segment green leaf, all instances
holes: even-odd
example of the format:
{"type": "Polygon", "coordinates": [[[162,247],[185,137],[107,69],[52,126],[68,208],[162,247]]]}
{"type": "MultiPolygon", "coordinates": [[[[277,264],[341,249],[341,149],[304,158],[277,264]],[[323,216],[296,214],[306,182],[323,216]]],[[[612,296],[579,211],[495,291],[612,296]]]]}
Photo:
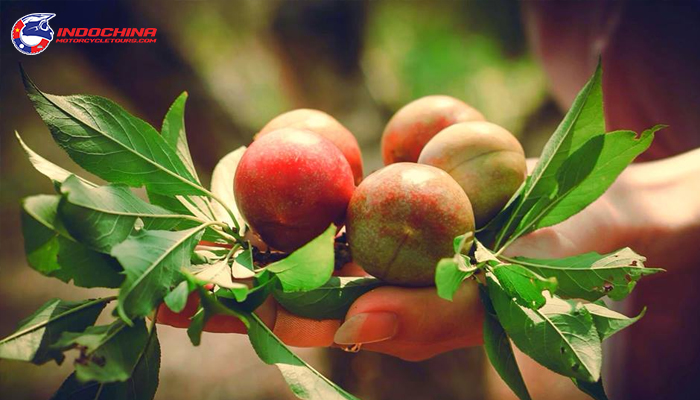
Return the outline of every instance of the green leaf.
{"type": "MultiPolygon", "coordinates": [[[[69,171],[56,165],[41,156],[28,147],[22,139],[17,131],[15,131],[15,136],[26,153],[30,162],[31,162],[35,169],[53,181],[55,186],[60,186],[69,176],[74,175],[69,171]]],[[[97,185],[85,179],[78,177],[83,183],[89,186],[96,187],[97,185]]]]}
{"type": "Polygon", "coordinates": [[[605,392],[602,380],[602,378],[595,382],[591,382],[583,381],[578,379],[572,378],[572,380],[579,390],[587,394],[596,400],[609,400],[605,392]]]}
{"type": "Polygon", "coordinates": [[[248,314],[245,319],[248,326],[248,336],[255,351],[262,361],[270,365],[275,364],[279,369],[294,395],[301,399],[312,400],[323,400],[346,399],[357,400],[357,398],[343,390],[321,374],[297,356],[273,334],[267,326],[254,314],[248,314]]]}
{"type": "Polygon", "coordinates": [[[106,305],[112,299],[106,298],[76,302],[64,301],[57,299],[53,299],[44,304],[40,309],[19,323],[17,331],[0,341],[0,358],[27,361],[37,364],[41,364],[53,359],[60,363],[64,360],[63,353],[49,347],[65,332],[82,330],[95,323],[97,318],[106,305]]]}
{"type": "Polygon", "coordinates": [[[505,331],[499,322],[491,301],[488,296],[487,289],[481,284],[479,288],[480,297],[485,308],[483,331],[485,351],[492,365],[502,379],[521,400],[528,400],[531,398],[526,386],[515,358],[511,343],[505,331]]]}
{"type": "Polygon", "coordinates": [[[336,228],[332,223],[325,232],[285,258],[267,266],[267,270],[275,274],[279,279],[283,289],[286,292],[308,291],[321,286],[329,280],[334,269],[334,239],[336,228]]]}
{"type": "Polygon", "coordinates": [[[200,264],[192,266],[187,270],[200,280],[209,283],[213,283],[221,287],[229,289],[248,289],[244,283],[233,281],[232,269],[227,260],[223,260],[210,264],[200,264]]]}
{"type": "Polygon", "coordinates": [[[301,317],[310,318],[319,320],[326,319],[343,319],[352,303],[358,298],[369,291],[382,285],[381,281],[374,278],[364,277],[339,277],[333,276],[323,285],[315,289],[305,292],[288,293],[279,288],[273,289],[273,295],[279,304],[290,312],[301,317]]]}
{"type": "Polygon", "coordinates": [[[607,308],[604,302],[600,301],[595,303],[584,304],[584,306],[591,314],[601,340],[604,340],[623,329],[634,323],[643,317],[646,311],[645,307],[638,316],[631,318],[607,308]]]}
{"type": "Polygon", "coordinates": [[[224,305],[218,301],[217,297],[208,290],[201,287],[201,282],[197,282],[197,286],[200,299],[200,306],[196,314],[192,317],[191,322],[187,330],[188,337],[194,346],[198,346],[201,342],[201,335],[208,320],[215,315],[228,315],[241,319],[243,318],[239,312],[224,305]]]}
{"type": "Polygon", "coordinates": [[[593,252],[571,257],[559,259],[535,259],[523,257],[503,258],[518,264],[546,278],[556,278],[558,284],[557,295],[570,298],[578,298],[593,301],[607,295],[614,300],[624,299],[633,290],[637,281],[644,276],[654,274],[664,270],[653,268],[644,268],[645,258],[628,248],[624,248],[613,253],[602,255],[593,252]]]}
{"type": "Polygon", "coordinates": [[[144,121],[133,116],[111,101],[102,97],[85,95],[71,96],[59,96],[42,93],[22,70],[22,76],[26,91],[35,108],[50,130],[55,140],[69,155],[72,159],[86,170],[110,182],[121,183],[135,187],[145,186],[151,191],[168,195],[206,194],[205,190],[201,187],[175,152],[154,128],[144,121]]]}
{"type": "Polygon", "coordinates": [[[515,264],[501,264],[492,268],[492,272],[497,278],[506,294],[514,299],[519,305],[533,309],[538,309],[545,305],[546,300],[541,291],[547,290],[552,294],[556,293],[557,283],[555,278],[546,279],[519,265],[515,264]]]}
{"type": "Polygon", "coordinates": [[[82,332],[64,332],[59,340],[54,344],[54,348],[65,350],[76,348],[80,349],[80,357],[75,361],[76,375],[77,379],[82,382],[94,381],[103,383],[127,381],[130,377],[148,343],[149,335],[143,319],[134,320],[132,326],[127,325],[125,321],[117,320],[110,325],[90,326],[82,332]]]}
{"type": "Polygon", "coordinates": [[[211,203],[216,219],[227,223],[233,227],[239,227],[240,234],[243,235],[245,228],[245,222],[240,212],[237,207],[233,190],[234,178],[238,164],[247,147],[241,147],[226,155],[218,162],[213,171],[211,182],[211,190],[217,197],[223,201],[233,214],[235,218],[234,221],[221,203],[215,201],[211,203]]]}
{"type": "Polygon", "coordinates": [[[64,199],[59,208],[63,223],[72,236],[82,243],[102,252],[108,252],[116,245],[125,240],[134,229],[134,225],[139,218],[143,223],[143,229],[152,230],[170,230],[176,227],[184,221],[185,216],[176,215],[162,208],[150,204],[137,197],[128,187],[121,185],[112,185],[97,187],[91,187],[84,184],[72,175],[66,179],[61,188],[64,199]]]}
{"type": "Polygon", "coordinates": [[[171,146],[176,152],[193,177],[199,182],[199,180],[191,156],[186,136],[184,116],[185,104],[188,96],[187,92],[183,92],[174,102],[169,109],[162,123],[161,134],[167,144],[171,146]]]}
{"type": "Polygon", "coordinates": [[[72,280],[75,285],[81,287],[104,287],[115,288],[120,286],[124,279],[120,273],[122,269],[116,260],[108,255],[99,253],[79,243],[64,229],[60,220],[56,215],[60,200],[60,196],[37,195],[23,200],[21,217],[25,251],[29,265],[36,270],[44,275],[57,278],[67,283],[72,280]]]}
{"type": "Polygon", "coordinates": [[[488,293],[499,320],[508,335],[520,350],[544,366],[562,375],[591,382],[599,380],[602,361],[601,342],[591,315],[583,305],[570,303],[555,297],[548,297],[545,306],[536,311],[519,305],[508,295],[494,275],[487,272],[488,293]]]}
{"type": "Polygon", "coordinates": [[[133,317],[139,317],[148,315],[168,293],[171,287],[179,283],[182,278],[180,269],[189,267],[191,254],[198,241],[205,224],[199,227],[181,231],[139,231],[112,249],[112,255],[117,258],[125,270],[126,278],[120,289],[117,310],[120,316],[126,321],[133,317]]]}
{"type": "Polygon", "coordinates": [[[219,301],[228,307],[231,308],[248,312],[252,312],[266,300],[278,283],[278,278],[267,270],[263,270],[254,276],[254,288],[243,290],[238,288],[228,289],[221,289],[216,292],[219,301]]]}
{"type": "Polygon", "coordinates": [[[473,275],[477,268],[471,265],[466,265],[466,261],[460,256],[456,256],[460,259],[452,258],[445,258],[440,260],[436,268],[435,282],[437,289],[438,296],[447,300],[452,301],[454,295],[463,281],[473,275]]]}
{"type": "Polygon", "coordinates": [[[149,400],[154,399],[159,379],[161,351],[154,327],[151,332],[147,348],[142,353],[129,379],[124,382],[103,383],[92,381],[85,383],[79,381],[74,373],[69,376],[50,400],[109,400],[113,399],[136,400],[149,400]]]}
{"type": "Polygon", "coordinates": [[[180,313],[186,306],[189,294],[193,290],[190,286],[189,282],[185,280],[181,282],[169,293],[164,297],[164,301],[169,309],[176,313],[180,313]]]}
{"type": "Polygon", "coordinates": [[[541,199],[547,200],[557,188],[556,176],[559,169],[566,159],[583,145],[587,141],[595,136],[604,134],[605,130],[602,98],[602,70],[600,62],[594,74],[578,94],[571,107],[558,127],[545,146],[532,173],[521,187],[517,195],[504,210],[489,224],[500,228],[496,240],[495,250],[499,250],[505,239],[512,240],[516,236],[511,236],[526,214],[535,208],[536,204],[540,203],[540,208],[544,206],[541,199]]]}

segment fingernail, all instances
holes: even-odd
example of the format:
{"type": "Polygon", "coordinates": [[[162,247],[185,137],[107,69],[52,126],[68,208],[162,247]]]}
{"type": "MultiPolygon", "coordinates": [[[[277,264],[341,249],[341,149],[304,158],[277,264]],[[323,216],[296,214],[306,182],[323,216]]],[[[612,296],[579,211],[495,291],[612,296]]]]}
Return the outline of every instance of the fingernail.
{"type": "Polygon", "coordinates": [[[398,319],[395,313],[384,312],[359,313],[345,321],[336,332],[334,338],[334,342],[341,345],[350,345],[381,342],[392,338],[396,334],[398,327],[398,319]]]}

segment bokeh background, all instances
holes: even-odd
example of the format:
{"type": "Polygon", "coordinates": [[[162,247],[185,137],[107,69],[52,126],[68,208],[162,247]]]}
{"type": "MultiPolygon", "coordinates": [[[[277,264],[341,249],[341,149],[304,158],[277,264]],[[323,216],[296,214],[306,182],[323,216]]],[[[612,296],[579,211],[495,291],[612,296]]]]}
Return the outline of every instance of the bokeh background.
{"type": "MultiPolygon", "coordinates": [[[[509,129],[521,140],[528,156],[536,156],[562,116],[549,94],[542,69],[530,54],[522,26],[519,4],[514,0],[468,1],[237,1],[217,2],[5,2],[1,2],[0,79],[0,338],[14,331],[16,323],[51,298],[78,299],[105,294],[98,290],[79,289],[41,275],[26,266],[19,220],[20,198],[53,190],[51,183],[32,168],[14,137],[15,129],[35,151],[62,166],[99,181],[77,167],[52,141],[49,133],[24,94],[17,66],[19,61],[41,89],[53,94],[98,94],[111,99],[158,128],[171,102],[183,91],[190,92],[185,118],[190,147],[199,174],[206,182],[219,157],[248,142],[269,119],[287,110],[303,107],[320,109],[333,115],[356,135],[362,148],[366,174],[381,167],[379,147],[381,133],[390,116],[403,105],[423,95],[444,94],[455,96],[478,108],[490,120],[509,129]],[[52,44],[41,56],[22,56],[4,36],[19,17],[32,12],[56,12],[51,24],[55,32],[60,27],[157,27],[157,44],[52,44]]],[[[451,352],[418,364],[369,353],[348,354],[334,349],[299,349],[299,354],[345,388],[365,399],[484,399],[487,362],[481,348],[451,352]]],[[[283,399],[292,397],[277,370],[257,360],[245,336],[205,334],[200,348],[192,348],[184,331],[162,326],[159,331],[163,352],[158,399],[283,399]]],[[[48,399],[72,369],[70,356],[60,368],[52,363],[40,366],[0,360],[0,399],[48,399]]]]}

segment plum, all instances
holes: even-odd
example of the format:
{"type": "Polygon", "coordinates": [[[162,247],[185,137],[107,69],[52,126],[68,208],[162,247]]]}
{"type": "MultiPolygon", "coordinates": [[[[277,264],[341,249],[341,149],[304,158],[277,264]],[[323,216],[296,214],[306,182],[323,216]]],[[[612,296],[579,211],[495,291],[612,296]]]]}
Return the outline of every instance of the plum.
{"type": "Polygon", "coordinates": [[[382,153],[384,164],[388,165],[397,162],[416,162],[422,149],[431,138],[446,127],[461,122],[485,120],[480,112],[456,98],[440,95],[422,97],[401,108],[391,119],[384,130],[382,138],[382,153]]]}
{"type": "Polygon", "coordinates": [[[351,132],[330,115],[319,110],[307,109],[298,109],[281,114],[273,119],[264,126],[256,136],[258,138],[263,136],[270,132],[283,128],[292,128],[308,130],[318,134],[329,140],[338,147],[349,163],[354,175],[355,184],[359,184],[363,177],[363,163],[359,146],[357,140],[351,132]]]}
{"type": "Polygon", "coordinates": [[[434,284],[435,270],[438,260],[454,255],[453,239],[457,236],[474,230],[474,221],[470,201],[462,189],[446,172],[430,166],[412,163],[395,163],[370,175],[357,187],[348,207],[347,220],[347,233],[352,259],[372,275],[392,284],[407,286],[426,286],[434,284]]]}
{"type": "Polygon", "coordinates": [[[284,128],[265,134],[253,142],[241,158],[234,179],[234,193],[237,205],[249,226],[271,247],[288,252],[295,250],[322,233],[332,223],[342,226],[348,204],[355,188],[353,174],[349,164],[339,149],[330,141],[312,132],[290,128],[284,128]]]}
{"type": "Polygon", "coordinates": [[[419,163],[433,166],[448,172],[467,194],[473,207],[476,226],[481,227],[494,217],[506,204],[525,179],[527,170],[523,148],[517,139],[505,129],[493,123],[482,121],[455,124],[441,131],[428,142],[420,154],[419,163]]]}

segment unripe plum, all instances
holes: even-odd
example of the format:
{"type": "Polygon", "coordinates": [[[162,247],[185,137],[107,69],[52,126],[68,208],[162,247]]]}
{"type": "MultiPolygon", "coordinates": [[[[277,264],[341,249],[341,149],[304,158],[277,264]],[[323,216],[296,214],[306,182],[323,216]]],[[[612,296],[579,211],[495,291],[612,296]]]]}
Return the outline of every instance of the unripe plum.
{"type": "Polygon", "coordinates": [[[237,168],[234,180],[234,193],[237,205],[249,226],[260,235],[263,241],[272,247],[287,252],[295,250],[322,233],[332,223],[342,226],[347,207],[355,187],[351,168],[344,156],[332,142],[312,132],[289,128],[284,128],[264,135],[253,142],[243,155],[237,168]]]}
{"type": "Polygon", "coordinates": [[[430,166],[411,163],[395,163],[368,176],[357,188],[348,207],[347,222],[348,240],[353,261],[363,267],[368,273],[389,283],[407,286],[426,286],[434,284],[435,269],[439,259],[454,255],[453,239],[457,236],[474,230],[474,220],[469,199],[461,188],[446,172],[430,166]]]}
{"type": "Polygon", "coordinates": [[[420,154],[419,163],[430,165],[448,172],[467,194],[471,202],[477,227],[483,226],[501,210],[525,179],[527,171],[523,148],[517,139],[505,129],[493,123],[482,121],[455,124],[443,130],[430,140],[420,154]]]}
{"type": "Polygon", "coordinates": [[[308,130],[318,134],[329,140],[338,147],[349,163],[354,175],[355,184],[359,184],[363,177],[363,164],[360,149],[357,141],[353,134],[333,117],[319,110],[307,109],[298,109],[281,114],[266,124],[256,136],[258,138],[263,136],[270,132],[283,128],[292,128],[308,130]]]}
{"type": "Polygon", "coordinates": [[[458,122],[477,121],[485,120],[480,112],[463,102],[455,98],[441,95],[433,95],[418,99],[401,108],[391,119],[384,130],[382,138],[382,153],[384,164],[388,165],[397,162],[417,162],[420,153],[424,146],[432,137],[445,128],[458,122]]]}

